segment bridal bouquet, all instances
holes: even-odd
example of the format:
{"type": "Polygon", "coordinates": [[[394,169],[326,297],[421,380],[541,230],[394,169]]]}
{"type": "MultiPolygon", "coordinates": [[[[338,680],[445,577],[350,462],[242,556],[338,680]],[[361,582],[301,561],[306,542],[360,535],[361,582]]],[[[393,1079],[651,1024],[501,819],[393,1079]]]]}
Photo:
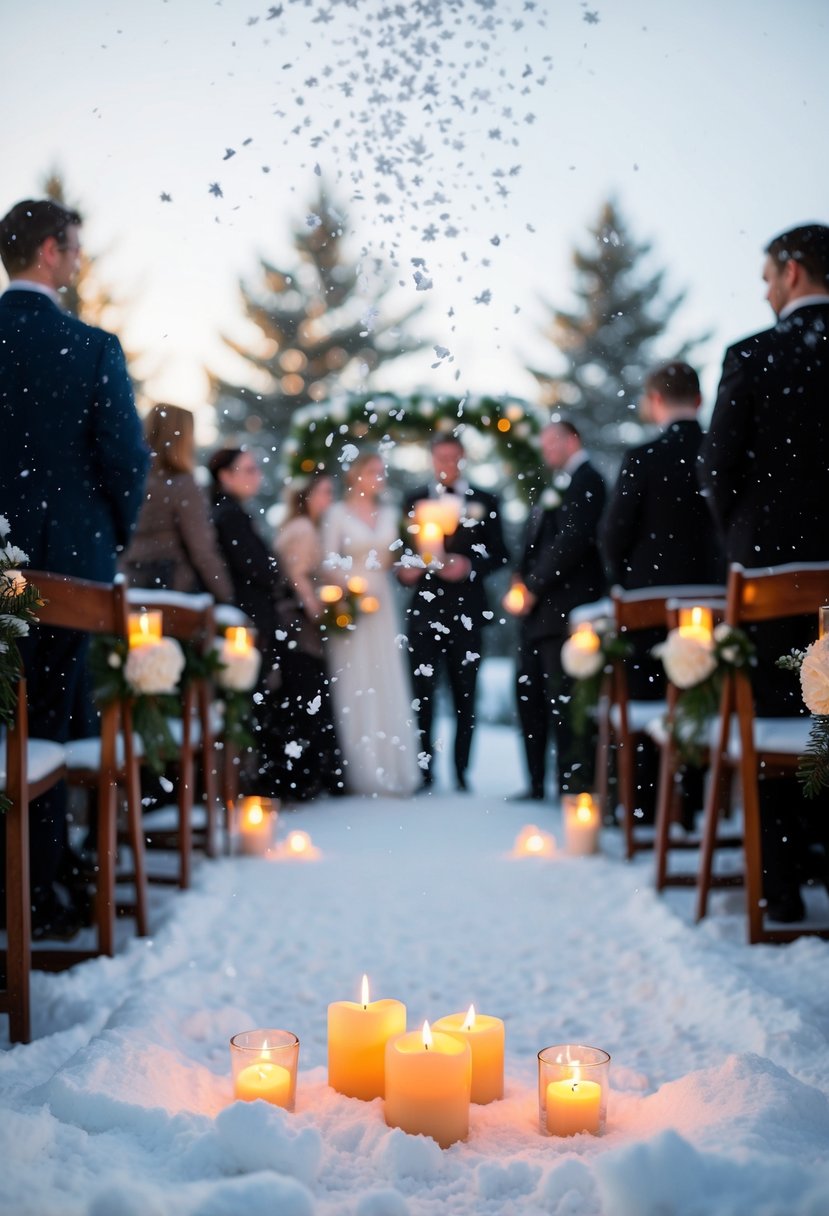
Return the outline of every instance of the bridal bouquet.
{"type": "Polygon", "coordinates": [[[589,625],[580,627],[563,644],[561,652],[562,669],[575,682],[570,702],[570,713],[573,729],[578,735],[583,734],[591,717],[595,715],[598,704],[603,674],[610,665],[629,656],[632,650],[631,645],[617,634],[610,618],[602,618],[589,625]]]}
{"type": "Polygon", "coordinates": [[[358,576],[352,576],[344,588],[337,584],[324,585],[318,590],[323,611],[320,620],[320,629],[325,633],[352,631],[356,626],[356,618],[362,614],[370,614],[377,611],[380,605],[376,597],[368,594],[366,580],[358,576]]]}
{"type": "Polygon", "coordinates": [[[724,676],[728,670],[748,666],[753,659],[754,649],[745,632],[720,622],[708,638],[686,635],[680,628],[669,631],[666,641],[653,648],[652,654],[661,660],[668,679],[680,692],[671,729],[673,738],[681,757],[689,763],[698,763],[709,721],[718,711],[724,676]]]}
{"type": "Polygon", "coordinates": [[[812,720],[808,744],[798,766],[798,776],[807,797],[813,798],[823,789],[829,788],[829,635],[814,642],[804,651],[795,650],[777,660],[778,667],[799,672],[803,701],[812,716],[812,720]]]}

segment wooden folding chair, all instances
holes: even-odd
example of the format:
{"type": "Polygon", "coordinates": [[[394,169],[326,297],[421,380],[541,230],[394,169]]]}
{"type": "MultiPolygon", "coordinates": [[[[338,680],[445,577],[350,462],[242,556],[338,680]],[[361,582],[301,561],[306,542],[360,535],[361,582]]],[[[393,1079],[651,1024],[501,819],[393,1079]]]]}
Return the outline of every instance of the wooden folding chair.
{"type": "Polygon", "coordinates": [[[6,735],[5,743],[0,744],[0,791],[11,801],[6,813],[6,850],[5,867],[7,948],[0,956],[4,960],[6,973],[5,988],[0,991],[0,1012],[8,1013],[10,1041],[28,1043],[31,1037],[30,982],[31,958],[31,903],[29,861],[29,803],[61,780],[65,774],[65,755],[61,745],[49,741],[29,739],[25,679],[18,680],[15,718],[6,735]]]}
{"type": "MultiPolygon", "coordinates": [[[[218,764],[215,743],[212,685],[208,678],[182,679],[181,692],[181,718],[169,719],[171,731],[179,749],[178,823],[176,831],[151,831],[147,836],[147,847],[177,847],[179,854],[178,885],[184,889],[190,886],[192,867],[192,851],[194,844],[202,846],[208,857],[216,857],[217,847],[218,764]],[[200,758],[200,771],[205,801],[206,827],[195,833],[192,825],[196,757],[200,758]]],[[[210,595],[187,595],[168,591],[133,588],[128,591],[128,602],[134,608],[140,606],[162,611],[164,634],[194,648],[203,655],[213,647],[215,635],[214,602],[210,595]]],[[[167,881],[166,876],[150,875],[150,881],[167,881]]]]}
{"type": "MultiPolygon", "coordinates": [[[[698,870],[670,871],[669,854],[674,851],[700,850],[703,836],[697,831],[677,837],[671,834],[672,825],[680,819],[680,788],[678,777],[682,764],[673,729],[681,692],[666,676],[666,712],[664,720],[651,722],[647,730],[660,752],[655,841],[655,887],[658,892],[668,887],[695,886],[698,881],[698,870]]],[[[731,769],[723,765],[716,775],[719,783],[717,797],[718,817],[731,813],[731,769]]],[[[711,718],[699,743],[699,765],[706,770],[710,764],[710,752],[716,737],[716,718],[711,718]]],[[[712,886],[719,887],[743,885],[743,873],[712,875],[712,886]]],[[[669,631],[678,627],[682,599],[667,602],[667,624],[669,631]]],[[[715,620],[725,617],[725,598],[714,600],[696,600],[692,602],[711,608],[715,620]]],[[[741,832],[717,838],[716,848],[742,848],[743,840],[741,832]]]]}
{"type": "MultiPolygon", "coordinates": [[[[133,913],[139,936],[148,934],[146,873],[140,797],[140,742],[133,732],[130,700],[109,703],[101,712],[101,736],[68,742],[65,746],[67,783],[95,790],[97,795],[97,875],[96,892],[97,950],[35,951],[33,965],[47,969],[59,969],[98,954],[114,955],[116,912],[133,913]],[[116,904],[118,788],[124,789],[127,812],[127,831],[133,862],[134,904],[116,904]]],[[[126,639],[128,635],[126,587],[120,575],[111,586],[44,571],[31,571],[29,578],[37,587],[45,604],[37,610],[40,622],[45,625],[126,639]]]]}
{"type": "MultiPolygon", "coordinates": [[[[829,936],[829,928],[796,927],[768,929],[765,924],[758,780],[760,771],[769,778],[795,772],[806,745],[810,727],[810,717],[767,718],[756,716],[749,671],[739,668],[726,674],[721,700],[716,745],[712,755],[712,778],[706,803],[703,838],[698,883],[697,920],[706,914],[719,815],[717,788],[721,772],[730,765],[735,768],[742,798],[745,860],[745,880],[749,942],[787,942],[804,935],[829,936]]],[[[818,609],[829,600],[829,563],[793,563],[765,569],[746,569],[735,563],[729,572],[725,622],[737,628],[758,622],[815,614],[815,637],[818,609]]]]}
{"type": "MultiPolygon", "coordinates": [[[[615,751],[626,858],[630,861],[638,851],[652,849],[654,842],[653,834],[637,835],[635,819],[635,760],[637,744],[645,737],[652,720],[663,718],[667,708],[665,699],[633,700],[629,695],[625,660],[617,660],[613,665],[603,691],[603,700],[600,704],[598,771],[601,783],[606,783],[611,754],[615,751]]],[[[617,587],[611,593],[615,631],[620,636],[629,638],[636,633],[666,626],[667,602],[677,597],[696,600],[722,594],[723,589],[709,586],[671,586],[646,588],[627,591],[617,587]]],[[[601,784],[600,796],[607,785],[601,784]]]]}

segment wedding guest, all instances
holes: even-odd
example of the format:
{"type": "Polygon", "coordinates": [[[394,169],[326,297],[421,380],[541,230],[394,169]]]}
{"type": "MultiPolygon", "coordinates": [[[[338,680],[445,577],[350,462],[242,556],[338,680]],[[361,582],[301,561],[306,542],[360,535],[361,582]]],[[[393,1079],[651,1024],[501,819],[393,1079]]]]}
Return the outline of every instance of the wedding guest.
{"type": "Polygon", "coordinates": [[[277,534],[275,545],[281,568],[294,593],[290,606],[290,617],[282,621],[295,645],[286,647],[282,659],[283,682],[279,702],[283,723],[280,735],[290,747],[285,755],[283,783],[288,797],[302,801],[323,792],[338,794],[345,792],[343,764],[333,721],[329,680],[320,629],[322,609],[318,588],[324,582],[321,569],[324,556],[321,534],[322,519],[334,500],[334,484],[330,474],[318,471],[292,489],[289,497],[287,515],[277,534]]]}
{"type": "MultiPolygon", "coordinates": [[[[0,504],[12,523],[14,544],[27,553],[31,567],[107,582],[115,576],[116,554],[126,547],[140,506],[148,459],[122,349],[117,338],[64,312],[59,292],[74,283],[80,264],[80,214],[50,200],[18,202],[0,222],[0,255],[11,282],[0,298],[0,504]]],[[[32,735],[65,743],[70,736],[71,718],[84,665],[87,635],[39,627],[21,644],[28,685],[29,728],[32,735]]],[[[81,924],[77,910],[62,901],[54,885],[67,851],[66,792],[63,784],[32,802],[30,812],[33,936],[70,938],[81,924]]],[[[0,856],[0,886],[6,868],[0,856]]]]}
{"type": "Polygon", "coordinates": [[[191,593],[207,591],[219,602],[230,602],[233,597],[233,585],[219,550],[206,496],[194,480],[195,456],[194,418],[191,411],[171,404],[155,404],[145,419],[145,435],[152,457],[143,503],[133,538],[122,562],[122,568],[131,586],[191,593]]]}
{"type": "Polygon", "coordinates": [[[567,635],[569,614],[576,606],[597,600],[606,588],[598,541],[598,528],[605,500],[605,483],[583,447],[579,431],[571,421],[555,415],[540,434],[543,460],[554,477],[552,485],[531,512],[526,525],[522,558],[516,575],[526,588],[521,624],[516,683],[517,702],[530,787],[518,799],[542,800],[545,796],[548,741],[555,739],[559,794],[591,789],[595,744],[591,737],[578,738],[572,728],[568,707],[572,686],[561,665],[561,648],[567,635]]]}
{"type": "MultiPolygon", "coordinates": [[[[726,559],[751,567],[826,560],[829,554],[823,513],[829,492],[829,413],[829,226],[809,224],[786,231],[767,244],[763,273],[767,299],[778,319],[774,327],[742,339],[726,351],[714,412],[699,458],[699,478],[724,538],[726,559]]],[[[801,920],[805,912],[799,886],[808,875],[810,838],[827,846],[825,799],[807,805],[793,776],[759,782],[764,884],[768,916],[785,923],[801,920]]],[[[752,632],[757,651],[753,682],[757,711],[764,716],[793,716],[803,711],[798,683],[775,666],[776,658],[815,639],[815,619],[797,618],[755,626],[752,632]]]]}
{"type": "Polygon", "coordinates": [[[326,642],[333,698],[346,772],[346,786],[349,793],[367,795],[411,795],[420,783],[408,671],[397,638],[401,630],[395,603],[396,586],[389,572],[395,559],[392,550],[398,538],[398,512],[384,503],[385,469],[380,455],[364,451],[349,465],[345,477],[345,497],[328,511],[323,522],[323,542],[329,579],[344,586],[355,578],[360,579],[366,595],[372,597],[374,612],[357,611],[352,628],[329,631],[326,642]]]}
{"type": "Polygon", "coordinates": [[[258,787],[252,792],[281,796],[280,775],[284,754],[284,745],[278,736],[279,718],[276,697],[282,677],[280,663],[284,650],[280,618],[281,608],[289,592],[278,562],[259,533],[245,505],[258,495],[263,475],[254,453],[246,448],[222,448],[213,454],[208,463],[214,487],[212,515],[220,550],[230,573],[233,586],[233,602],[252,620],[257,632],[257,645],[263,657],[257,694],[256,728],[260,767],[258,787]]]}
{"type": "MultiPolygon", "coordinates": [[[[477,681],[483,647],[483,629],[491,619],[485,585],[487,578],[507,563],[508,555],[503,536],[498,497],[470,484],[465,475],[465,451],[461,440],[454,432],[438,433],[430,443],[434,480],[410,493],[404,505],[404,522],[407,529],[415,522],[418,502],[449,496],[458,501],[458,527],[443,541],[439,567],[427,569],[422,563],[398,566],[398,579],[413,589],[407,613],[409,653],[416,702],[421,752],[426,762],[421,784],[426,791],[432,785],[434,752],[433,723],[438,684],[443,676],[447,679],[455,713],[453,760],[455,785],[461,792],[468,789],[467,775],[474,731],[477,681]]],[[[407,530],[408,557],[417,545],[407,530]]]]}
{"type": "MultiPolygon", "coordinates": [[[[697,372],[685,362],[674,360],[657,366],[646,377],[639,416],[661,427],[659,435],[627,452],[604,516],[600,537],[611,581],[626,589],[690,585],[725,586],[725,566],[721,542],[696,476],[696,460],[704,436],[696,416],[702,400],[697,372]]],[[[633,653],[625,663],[629,693],[636,701],[657,700],[665,696],[663,665],[651,656],[652,649],[666,637],[664,629],[638,631],[632,638],[633,653]]],[[[659,760],[657,747],[645,736],[637,746],[635,782],[637,819],[645,824],[654,822],[659,760]]],[[[702,807],[702,771],[689,769],[684,778],[684,822],[691,828],[694,812],[702,807]]]]}

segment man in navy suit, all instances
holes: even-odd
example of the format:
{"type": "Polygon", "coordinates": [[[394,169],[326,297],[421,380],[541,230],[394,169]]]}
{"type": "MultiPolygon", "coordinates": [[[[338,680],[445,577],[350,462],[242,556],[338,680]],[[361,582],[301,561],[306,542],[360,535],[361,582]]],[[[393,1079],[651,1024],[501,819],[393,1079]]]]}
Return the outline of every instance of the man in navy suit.
{"type": "MultiPolygon", "coordinates": [[[[106,582],[115,576],[116,554],[125,548],[141,502],[148,460],[121,344],[113,335],[75,319],[61,308],[60,290],[70,286],[79,269],[81,216],[54,202],[26,200],[13,207],[0,223],[0,256],[11,281],[0,302],[0,503],[11,524],[13,542],[28,554],[30,566],[106,582]]],[[[71,714],[83,661],[84,636],[73,632],[40,628],[22,646],[29,690],[29,722],[31,734],[64,742],[69,736],[71,714]]],[[[60,904],[53,887],[66,845],[65,793],[62,786],[31,804],[34,936],[68,935],[72,928],[71,912],[60,904]]]]}
{"type": "Polygon", "coordinates": [[[527,589],[521,625],[516,688],[517,702],[530,786],[522,798],[540,801],[544,798],[548,741],[555,736],[559,793],[584,791],[591,788],[594,749],[590,739],[579,739],[572,730],[567,704],[572,685],[561,666],[561,648],[568,634],[568,615],[576,606],[597,600],[605,591],[605,579],[598,543],[598,529],[605,501],[605,482],[590,461],[576,425],[556,415],[541,432],[542,457],[555,477],[532,510],[528,520],[518,577],[527,589]]]}
{"type": "MultiPolygon", "coordinates": [[[[714,413],[699,458],[699,476],[724,537],[726,559],[753,568],[787,563],[829,560],[829,543],[825,518],[829,489],[829,227],[811,223],[783,233],[768,243],[763,273],[767,299],[778,319],[774,327],[740,340],[726,351],[714,413]]],[[[780,921],[798,921],[805,915],[799,887],[810,865],[806,844],[810,835],[826,843],[826,803],[820,798],[807,806],[793,777],[759,782],[765,888],[769,915],[780,921]]],[[[797,681],[775,667],[775,659],[793,647],[802,648],[817,636],[815,618],[764,623],[753,630],[758,659],[753,681],[757,710],[768,717],[804,713],[797,681]]]]}
{"type": "MultiPolygon", "coordinates": [[[[417,565],[401,564],[397,571],[401,582],[414,588],[407,612],[408,642],[423,764],[423,788],[428,789],[432,785],[433,725],[436,692],[441,672],[446,674],[456,715],[456,726],[453,753],[456,788],[467,790],[467,774],[474,728],[476,684],[481,660],[483,629],[491,619],[485,587],[486,578],[509,561],[500,520],[500,508],[497,496],[469,484],[464,475],[464,449],[460,438],[449,432],[437,434],[430,445],[435,481],[411,493],[404,506],[404,524],[412,527],[418,501],[448,495],[458,499],[458,529],[446,538],[441,569],[425,570],[422,562],[417,565]]],[[[406,544],[414,543],[407,532],[406,544]]]]}

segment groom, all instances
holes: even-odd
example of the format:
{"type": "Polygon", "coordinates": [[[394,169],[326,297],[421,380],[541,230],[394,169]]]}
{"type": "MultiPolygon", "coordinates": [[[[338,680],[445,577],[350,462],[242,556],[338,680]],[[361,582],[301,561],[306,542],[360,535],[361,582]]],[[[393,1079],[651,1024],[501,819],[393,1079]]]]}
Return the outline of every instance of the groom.
{"type": "Polygon", "coordinates": [[[498,497],[470,485],[464,475],[464,447],[456,434],[447,432],[436,435],[430,444],[434,477],[431,483],[414,490],[403,507],[407,559],[418,564],[403,563],[397,568],[400,581],[414,589],[407,611],[409,649],[418,722],[424,790],[432,786],[433,724],[436,691],[441,672],[446,674],[456,715],[453,761],[457,789],[465,791],[475,716],[475,695],[482,648],[482,628],[490,621],[484,579],[509,561],[501,526],[498,497]],[[446,496],[458,498],[458,527],[444,538],[440,569],[427,569],[417,559],[417,503],[446,496]]]}

